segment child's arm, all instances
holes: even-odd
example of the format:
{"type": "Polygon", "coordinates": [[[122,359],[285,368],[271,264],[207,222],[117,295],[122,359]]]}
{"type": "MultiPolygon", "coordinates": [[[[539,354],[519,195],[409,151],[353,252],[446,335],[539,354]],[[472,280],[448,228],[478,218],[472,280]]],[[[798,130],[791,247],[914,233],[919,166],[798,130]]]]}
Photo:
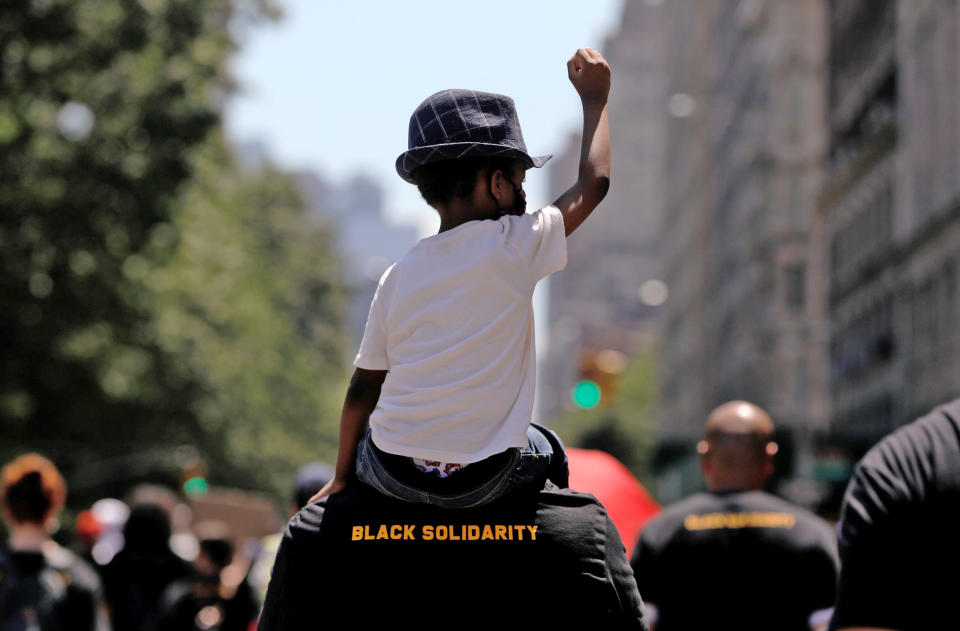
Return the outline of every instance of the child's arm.
{"type": "Polygon", "coordinates": [[[338,452],[334,478],[329,482],[311,499],[309,503],[343,490],[354,471],[358,446],[365,432],[369,417],[378,402],[382,386],[388,370],[371,370],[356,368],[348,386],[341,417],[338,452]]]}
{"type": "Polygon", "coordinates": [[[566,235],[568,236],[579,226],[606,195],[610,180],[610,137],[607,107],[607,99],[610,87],[611,75],[609,66],[599,52],[589,48],[580,48],[567,63],[568,76],[581,98],[584,114],[583,135],[577,182],[553,203],[563,214],[566,235]]]}

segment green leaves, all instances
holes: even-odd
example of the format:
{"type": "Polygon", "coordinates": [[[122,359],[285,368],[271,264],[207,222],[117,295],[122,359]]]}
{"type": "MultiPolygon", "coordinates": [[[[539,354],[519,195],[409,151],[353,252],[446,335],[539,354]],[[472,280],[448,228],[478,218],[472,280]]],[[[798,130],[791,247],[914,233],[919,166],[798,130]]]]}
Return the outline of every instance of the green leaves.
{"type": "MultiPolygon", "coordinates": [[[[335,453],[337,407],[343,391],[341,332],[343,291],[330,233],[307,217],[288,177],[276,172],[239,172],[219,133],[220,106],[230,83],[225,67],[236,45],[231,33],[235,18],[247,22],[269,15],[273,6],[260,0],[11,0],[0,5],[0,356],[0,458],[31,449],[43,451],[68,473],[137,449],[193,444],[209,462],[211,481],[287,489],[287,474],[300,462],[335,453]]],[[[135,480],[119,469],[89,494],[120,492],[135,480]]],[[[150,470],[154,478],[171,472],[150,470]]]]}
{"type": "Polygon", "coordinates": [[[222,439],[227,459],[243,463],[285,489],[292,465],[322,456],[332,458],[335,452],[339,404],[344,386],[341,334],[344,293],[330,233],[306,215],[291,182],[278,172],[242,173],[224,168],[224,149],[213,144],[197,156],[195,178],[174,218],[182,236],[171,259],[151,271],[145,282],[151,291],[158,344],[189,363],[192,372],[202,377],[206,395],[193,410],[206,429],[222,439]]]}

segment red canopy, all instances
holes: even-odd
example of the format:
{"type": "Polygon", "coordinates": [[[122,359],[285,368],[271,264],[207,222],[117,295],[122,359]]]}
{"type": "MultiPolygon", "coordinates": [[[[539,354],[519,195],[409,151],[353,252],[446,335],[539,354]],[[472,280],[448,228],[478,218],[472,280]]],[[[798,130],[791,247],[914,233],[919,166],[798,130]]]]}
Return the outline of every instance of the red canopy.
{"type": "Polygon", "coordinates": [[[605,506],[625,545],[628,557],[632,556],[633,549],[642,526],[660,511],[660,506],[645,489],[634,475],[615,457],[605,452],[597,450],[588,450],[568,447],[566,450],[569,461],[570,475],[570,489],[592,494],[605,506]]]}

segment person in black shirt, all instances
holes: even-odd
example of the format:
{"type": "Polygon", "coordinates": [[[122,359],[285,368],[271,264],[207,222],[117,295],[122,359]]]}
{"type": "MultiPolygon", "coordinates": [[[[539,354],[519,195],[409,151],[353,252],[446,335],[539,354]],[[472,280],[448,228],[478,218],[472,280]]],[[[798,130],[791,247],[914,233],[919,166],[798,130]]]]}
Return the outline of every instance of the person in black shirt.
{"type": "MultiPolygon", "coordinates": [[[[289,511],[287,517],[291,517],[310,502],[315,494],[332,479],[334,471],[331,465],[321,462],[312,462],[300,468],[296,475],[289,511]]],[[[266,593],[275,558],[284,533],[280,531],[266,536],[260,542],[260,547],[257,551],[246,578],[257,600],[258,608],[262,606],[266,593]]]]}
{"type": "Polygon", "coordinates": [[[124,546],[101,571],[106,599],[109,606],[114,631],[143,631],[152,627],[158,618],[161,595],[172,582],[191,576],[192,571],[190,565],[175,554],[169,547],[171,528],[169,514],[160,506],[151,502],[134,505],[124,526],[124,546]]]}
{"type": "Polygon", "coordinates": [[[223,521],[205,521],[194,526],[199,542],[199,552],[193,563],[194,574],[188,578],[175,581],[165,591],[161,599],[160,618],[151,631],[184,631],[216,629],[220,631],[246,631],[257,616],[258,607],[249,584],[245,581],[235,584],[224,583],[223,572],[233,562],[234,550],[229,528],[223,521]]]}
{"type": "Polygon", "coordinates": [[[857,466],[846,493],[841,514],[839,545],[842,564],[836,605],[831,628],[849,631],[866,628],[878,631],[892,629],[903,631],[956,628],[955,600],[960,593],[957,569],[960,565],[960,400],[956,399],[889,435],[868,452],[857,466]]]}
{"type": "Polygon", "coordinates": [[[25,629],[99,631],[107,628],[108,623],[99,579],[95,571],[78,556],[50,539],[50,528],[63,507],[66,493],[66,483],[53,463],[38,454],[25,454],[6,465],[1,472],[3,513],[10,527],[10,539],[0,550],[0,631],[25,629]]]}
{"type": "Polygon", "coordinates": [[[631,562],[641,595],[654,610],[655,631],[672,631],[677,629],[808,630],[811,615],[833,605],[837,568],[834,534],[827,524],[812,514],[761,490],[773,470],[772,457],[778,448],[771,439],[773,426],[769,416],[757,406],[736,400],[716,408],[707,419],[705,438],[697,445],[708,490],[669,507],[642,530],[631,562]]]}
{"type": "MultiPolygon", "coordinates": [[[[622,541],[602,505],[594,497],[558,487],[552,481],[541,479],[480,507],[453,509],[392,498],[363,483],[352,481],[345,490],[306,506],[289,522],[278,552],[258,626],[261,631],[289,631],[324,626],[366,628],[405,628],[442,623],[452,626],[514,628],[527,624],[542,628],[645,629],[644,612],[622,541]]],[[[390,475],[405,484],[425,487],[443,483],[445,492],[458,493],[485,481],[484,475],[472,466],[447,479],[434,479],[397,459],[385,463],[390,475]]],[[[564,472],[553,471],[550,479],[565,484],[564,472]]],[[[554,452],[563,454],[559,442],[554,452]]]]}

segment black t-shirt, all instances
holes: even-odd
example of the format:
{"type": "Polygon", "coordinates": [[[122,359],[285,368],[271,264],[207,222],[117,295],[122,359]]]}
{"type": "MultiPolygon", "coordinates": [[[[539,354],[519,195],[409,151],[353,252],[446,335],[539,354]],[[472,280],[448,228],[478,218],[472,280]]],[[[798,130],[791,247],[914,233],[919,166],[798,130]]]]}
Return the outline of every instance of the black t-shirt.
{"type": "Polygon", "coordinates": [[[0,548],[0,630],[26,629],[35,624],[45,631],[70,630],[93,631],[102,625],[102,593],[99,577],[79,556],[49,541],[43,552],[0,548]]]}
{"type": "Polygon", "coordinates": [[[261,631],[281,631],[325,627],[375,628],[378,623],[393,628],[482,626],[554,628],[643,629],[643,609],[621,540],[602,506],[591,496],[560,489],[549,483],[542,492],[520,490],[483,507],[453,510],[393,500],[358,482],[341,493],[304,508],[289,523],[279,550],[259,624],[261,631]]]}
{"type": "Polygon", "coordinates": [[[671,506],[643,529],[631,560],[642,598],[658,608],[657,631],[729,628],[741,630],[807,630],[810,613],[833,605],[837,572],[835,537],[829,526],[813,514],[762,491],[700,493],[671,506]]]}
{"type": "Polygon", "coordinates": [[[113,631],[140,631],[155,623],[159,615],[160,598],[166,588],[175,581],[192,575],[192,567],[169,550],[163,550],[151,555],[138,554],[123,548],[101,571],[104,587],[105,597],[110,608],[113,631]]]}
{"type": "Polygon", "coordinates": [[[889,435],[868,452],[857,466],[845,496],[840,525],[840,553],[842,565],[837,604],[831,628],[856,627],[876,627],[902,630],[948,628],[957,627],[956,600],[960,594],[960,580],[957,573],[960,562],[960,402],[959,398],[889,435]]]}

